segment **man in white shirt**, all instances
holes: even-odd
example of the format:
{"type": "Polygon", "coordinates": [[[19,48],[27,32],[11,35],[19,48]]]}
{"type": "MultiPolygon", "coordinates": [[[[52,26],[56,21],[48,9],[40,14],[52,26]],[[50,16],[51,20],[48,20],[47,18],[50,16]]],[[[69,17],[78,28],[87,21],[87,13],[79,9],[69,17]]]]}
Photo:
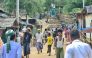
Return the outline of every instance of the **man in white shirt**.
{"type": "Polygon", "coordinates": [[[79,37],[80,39],[79,31],[78,30],[75,30],[71,31],[70,35],[71,33],[71,37],[72,43],[66,47],[65,58],[92,58],[92,50],[90,46],[88,44],[81,41],[80,41],[79,37]]]}
{"type": "Polygon", "coordinates": [[[43,45],[42,44],[42,40],[43,36],[39,28],[38,31],[35,36],[36,41],[36,45],[38,53],[38,55],[41,51],[42,52],[43,45]]]}

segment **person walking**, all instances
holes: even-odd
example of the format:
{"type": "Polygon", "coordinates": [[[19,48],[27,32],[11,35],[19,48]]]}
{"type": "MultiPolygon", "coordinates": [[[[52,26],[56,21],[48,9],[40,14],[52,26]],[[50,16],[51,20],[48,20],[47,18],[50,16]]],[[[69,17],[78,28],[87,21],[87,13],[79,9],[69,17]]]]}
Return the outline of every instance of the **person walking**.
{"type": "Polygon", "coordinates": [[[56,42],[56,58],[64,58],[64,52],[63,48],[64,44],[64,39],[62,37],[62,30],[58,30],[58,32],[55,40],[56,42]]]}
{"type": "Polygon", "coordinates": [[[62,33],[62,37],[64,38],[64,53],[66,49],[66,46],[71,43],[71,39],[69,38],[71,38],[70,33],[71,30],[67,27],[65,27],[62,33]]]}
{"type": "Polygon", "coordinates": [[[57,27],[53,33],[54,43],[54,50],[56,47],[56,43],[55,39],[57,35],[57,27]]]}
{"type": "Polygon", "coordinates": [[[70,34],[71,36],[72,43],[70,44],[66,47],[65,58],[92,58],[92,50],[90,46],[86,43],[82,42],[80,39],[80,35],[78,30],[72,30],[70,34]]]}
{"type": "Polygon", "coordinates": [[[2,54],[2,58],[22,58],[22,49],[21,44],[20,44],[14,41],[16,41],[16,36],[14,31],[10,29],[11,30],[7,30],[5,34],[6,34],[7,38],[7,43],[3,45],[3,49],[2,52],[3,50],[2,54]]]}
{"type": "Polygon", "coordinates": [[[40,29],[38,29],[38,31],[35,36],[36,42],[36,47],[39,55],[40,51],[42,54],[43,45],[42,40],[43,36],[40,29]]]}
{"type": "Polygon", "coordinates": [[[47,54],[48,52],[50,57],[51,54],[51,47],[53,43],[53,39],[50,33],[48,33],[47,41],[48,45],[48,47],[47,54]]]}
{"type": "Polygon", "coordinates": [[[44,34],[44,44],[48,43],[47,42],[47,39],[48,33],[47,29],[45,29],[44,34]]]}
{"type": "Polygon", "coordinates": [[[24,56],[26,56],[26,58],[29,58],[30,50],[30,46],[31,48],[30,44],[32,36],[32,34],[30,32],[30,28],[27,28],[26,32],[24,34],[24,38],[23,42],[24,46],[24,56]]]}

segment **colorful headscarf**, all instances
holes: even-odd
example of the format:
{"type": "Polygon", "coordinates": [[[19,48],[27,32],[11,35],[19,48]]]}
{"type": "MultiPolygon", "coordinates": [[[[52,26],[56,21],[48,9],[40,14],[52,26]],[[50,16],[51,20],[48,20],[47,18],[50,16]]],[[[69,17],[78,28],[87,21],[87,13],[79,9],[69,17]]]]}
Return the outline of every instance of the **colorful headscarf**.
{"type": "Polygon", "coordinates": [[[10,37],[16,33],[11,29],[9,30],[7,30],[5,34],[7,38],[7,46],[6,44],[7,48],[7,52],[8,54],[11,49],[10,42],[10,37]]]}

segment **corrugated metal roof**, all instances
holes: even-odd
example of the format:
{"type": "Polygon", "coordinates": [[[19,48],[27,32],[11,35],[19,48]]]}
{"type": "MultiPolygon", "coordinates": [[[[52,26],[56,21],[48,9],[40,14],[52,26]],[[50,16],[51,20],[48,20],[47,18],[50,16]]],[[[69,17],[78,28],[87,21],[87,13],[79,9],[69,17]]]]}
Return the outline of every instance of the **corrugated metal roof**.
{"type": "Polygon", "coordinates": [[[92,32],[92,27],[86,27],[88,28],[83,28],[81,31],[85,33],[89,33],[92,32]]]}
{"type": "Polygon", "coordinates": [[[85,6],[85,8],[87,12],[88,13],[92,13],[92,5],[88,5],[90,6],[85,6]]]}
{"type": "Polygon", "coordinates": [[[0,27],[9,27],[13,26],[14,21],[15,23],[16,18],[0,18],[0,27]]]}
{"type": "MultiPolygon", "coordinates": [[[[25,16],[21,16],[21,19],[26,19],[26,14],[25,16]]],[[[27,19],[31,19],[28,15],[27,18],[27,19]]]]}

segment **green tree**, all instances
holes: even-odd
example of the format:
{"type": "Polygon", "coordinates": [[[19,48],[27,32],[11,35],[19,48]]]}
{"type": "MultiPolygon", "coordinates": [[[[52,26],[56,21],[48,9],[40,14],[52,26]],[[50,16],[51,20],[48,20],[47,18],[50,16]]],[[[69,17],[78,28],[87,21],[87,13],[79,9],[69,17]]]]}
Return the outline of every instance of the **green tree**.
{"type": "Polygon", "coordinates": [[[68,4],[64,6],[62,11],[63,11],[64,14],[67,14],[72,11],[73,8],[75,8],[75,5],[73,4],[68,4]]]}
{"type": "MultiPolygon", "coordinates": [[[[72,1],[68,0],[65,0],[66,5],[64,5],[63,9],[63,13],[68,13],[72,12],[72,9],[77,8],[83,8],[83,0],[70,0],[72,1]]],[[[90,5],[89,0],[85,0],[85,5],[89,5],[89,3],[90,5]]]]}
{"type": "Polygon", "coordinates": [[[4,0],[4,9],[8,11],[10,13],[14,11],[15,11],[16,6],[16,2],[15,4],[16,0],[4,0]]]}
{"type": "Polygon", "coordinates": [[[52,0],[46,0],[45,4],[43,5],[47,8],[44,10],[49,11],[51,6],[52,0]]]}
{"type": "MultiPolygon", "coordinates": [[[[37,13],[41,13],[45,11],[49,11],[51,7],[51,3],[54,3],[56,6],[58,12],[60,7],[61,9],[62,7],[62,11],[63,13],[67,13],[72,12],[70,11],[74,8],[82,8],[82,3],[83,5],[82,0],[20,0],[20,11],[25,10],[26,10],[26,14],[27,13],[31,16],[32,16],[37,13]]],[[[4,2],[3,5],[4,5],[4,9],[5,9],[10,13],[15,13],[16,7],[16,2],[15,4],[16,0],[0,0],[0,2],[4,2]]],[[[92,0],[85,0],[85,5],[91,5],[92,4],[92,0]]]]}
{"type": "MultiPolygon", "coordinates": [[[[43,6],[45,2],[44,0],[20,0],[20,11],[25,10],[27,14],[29,14],[31,16],[38,12],[39,13],[43,12],[44,10],[44,6],[43,6]]],[[[16,0],[5,0],[4,3],[5,8],[3,9],[5,9],[10,13],[15,12],[16,8],[16,2],[15,4],[16,0]]]]}
{"type": "Polygon", "coordinates": [[[92,5],[92,0],[87,0],[86,3],[86,5],[92,5]]]}

